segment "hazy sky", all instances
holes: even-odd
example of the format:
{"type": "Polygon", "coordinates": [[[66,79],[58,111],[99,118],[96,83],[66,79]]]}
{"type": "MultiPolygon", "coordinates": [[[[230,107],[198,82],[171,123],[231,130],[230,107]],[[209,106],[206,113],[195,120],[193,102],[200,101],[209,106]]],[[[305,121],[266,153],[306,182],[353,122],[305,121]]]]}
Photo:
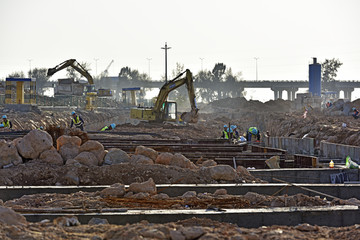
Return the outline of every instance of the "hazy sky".
{"type": "MultiPolygon", "coordinates": [[[[95,59],[99,59],[97,63],[98,74],[105,69],[113,58],[114,63],[110,69],[110,75],[118,75],[121,67],[126,66],[148,73],[148,58],[152,58],[150,70],[152,79],[159,79],[164,72],[164,50],[161,50],[166,41],[171,48],[168,53],[168,72],[174,69],[177,61],[196,73],[201,69],[201,58],[203,58],[203,69],[210,69],[218,62],[222,62],[232,69],[234,73],[241,71],[245,80],[255,80],[255,57],[259,57],[258,63],[259,79],[278,79],[303,80],[308,79],[308,64],[313,56],[322,61],[326,58],[338,58],[344,63],[338,74],[338,79],[349,80],[360,80],[360,0],[354,0],[250,0],[218,1],[206,0],[160,0],[103,1],[85,0],[0,0],[0,80],[12,72],[22,70],[26,73],[29,69],[30,58],[32,67],[52,67],[67,59],[74,58],[81,62],[91,62],[92,74],[95,75],[96,68],[95,59]]],[[[55,79],[63,76],[65,72],[53,75],[55,79]]]]}

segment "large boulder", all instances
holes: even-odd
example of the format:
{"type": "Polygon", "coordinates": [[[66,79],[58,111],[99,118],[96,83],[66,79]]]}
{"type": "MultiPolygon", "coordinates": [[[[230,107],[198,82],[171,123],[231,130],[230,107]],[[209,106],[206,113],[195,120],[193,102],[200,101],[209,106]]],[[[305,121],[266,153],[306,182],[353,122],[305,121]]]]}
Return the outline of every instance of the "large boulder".
{"type": "Polygon", "coordinates": [[[150,158],[143,155],[132,155],[131,158],[130,163],[133,164],[154,164],[154,161],[150,158]]]}
{"type": "Polygon", "coordinates": [[[82,141],[79,137],[75,136],[62,135],[56,140],[57,146],[57,150],[59,151],[61,147],[68,144],[80,147],[82,141]]]}
{"type": "Polygon", "coordinates": [[[18,153],[18,151],[15,144],[12,142],[6,142],[4,139],[0,140],[0,168],[2,168],[2,167],[10,164],[17,165],[22,163],[22,159],[18,153]]]}
{"type": "Polygon", "coordinates": [[[103,197],[123,197],[125,194],[125,186],[123,184],[117,183],[110,186],[111,187],[106,188],[101,191],[100,192],[100,196],[103,197]]]}
{"type": "Polygon", "coordinates": [[[155,161],[156,164],[170,165],[170,163],[174,155],[172,153],[166,152],[162,152],[164,153],[160,153],[157,157],[155,161]]]}
{"type": "Polygon", "coordinates": [[[3,223],[9,225],[27,225],[27,222],[25,217],[17,213],[11,209],[6,207],[0,206],[0,223],[3,223]]]}
{"type": "Polygon", "coordinates": [[[170,165],[177,166],[182,168],[186,168],[193,169],[197,168],[194,163],[193,163],[188,159],[184,156],[182,154],[176,153],[173,157],[170,162],[170,165]]]}
{"type": "Polygon", "coordinates": [[[43,162],[45,162],[51,164],[60,165],[64,165],[64,163],[63,159],[59,153],[58,153],[54,147],[41,153],[39,159],[40,160],[43,162]]]}
{"type": "Polygon", "coordinates": [[[93,153],[89,152],[82,152],[73,159],[84,165],[89,166],[98,166],[99,164],[99,162],[97,158],[93,153]]]}
{"type": "Polygon", "coordinates": [[[104,157],[106,153],[103,146],[100,142],[92,140],[90,140],[81,145],[79,151],[82,152],[90,152],[94,154],[98,160],[98,165],[102,165],[103,161],[104,161],[104,157]]]}
{"type": "Polygon", "coordinates": [[[148,157],[154,161],[155,161],[158,155],[158,152],[153,149],[142,146],[137,146],[135,150],[135,154],[138,155],[142,155],[148,157]]]}
{"type": "Polygon", "coordinates": [[[35,129],[31,131],[21,139],[16,141],[16,146],[19,153],[23,158],[31,159],[35,159],[39,157],[41,153],[45,151],[50,149],[53,145],[53,141],[51,136],[47,132],[35,129]]]}
{"type": "Polygon", "coordinates": [[[237,178],[237,174],[235,170],[235,169],[228,165],[217,165],[208,168],[211,178],[215,180],[222,180],[231,181],[236,179],[237,178]]]}
{"type": "Polygon", "coordinates": [[[106,154],[104,158],[104,164],[109,165],[118,164],[131,161],[130,160],[130,158],[128,154],[124,151],[120,149],[116,148],[111,148],[106,154]]]}
{"type": "Polygon", "coordinates": [[[204,161],[201,165],[203,167],[207,167],[216,166],[217,164],[217,162],[213,160],[208,160],[204,161]]]}
{"type": "Polygon", "coordinates": [[[139,193],[142,192],[148,193],[153,195],[157,192],[155,183],[152,178],[149,178],[148,181],[140,183],[134,183],[130,184],[129,188],[128,189],[129,192],[139,193]]]}
{"type": "Polygon", "coordinates": [[[61,145],[59,152],[63,159],[66,161],[69,159],[74,159],[79,153],[79,149],[80,147],[76,145],[69,143],[70,144],[66,144],[62,146],[61,145]]]}

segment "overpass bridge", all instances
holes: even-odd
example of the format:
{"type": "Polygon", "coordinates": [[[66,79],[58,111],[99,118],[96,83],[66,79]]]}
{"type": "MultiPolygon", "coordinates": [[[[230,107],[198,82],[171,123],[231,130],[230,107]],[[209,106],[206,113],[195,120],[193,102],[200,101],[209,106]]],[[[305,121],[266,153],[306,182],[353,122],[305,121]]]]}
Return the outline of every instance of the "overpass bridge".
{"type": "MultiPolygon", "coordinates": [[[[245,80],[241,80],[243,81],[238,81],[232,84],[231,88],[236,89],[240,92],[247,88],[270,88],[274,93],[274,100],[279,99],[283,99],[282,95],[283,91],[287,91],[288,100],[294,100],[297,92],[301,88],[309,88],[309,80],[265,80],[257,81],[245,80]]],[[[344,92],[344,98],[351,99],[351,95],[355,88],[360,88],[360,80],[338,80],[326,83],[322,83],[325,89],[333,93],[331,97],[338,98],[341,90],[344,92]]],[[[124,82],[120,82],[119,77],[107,77],[101,80],[103,85],[111,87],[112,89],[117,88],[139,87],[148,88],[161,88],[165,82],[161,81],[141,81],[137,80],[124,82]]],[[[210,87],[215,90],[220,89],[229,89],[229,83],[225,82],[220,82],[215,85],[210,87]]],[[[202,83],[195,82],[195,88],[208,88],[202,83]]]]}

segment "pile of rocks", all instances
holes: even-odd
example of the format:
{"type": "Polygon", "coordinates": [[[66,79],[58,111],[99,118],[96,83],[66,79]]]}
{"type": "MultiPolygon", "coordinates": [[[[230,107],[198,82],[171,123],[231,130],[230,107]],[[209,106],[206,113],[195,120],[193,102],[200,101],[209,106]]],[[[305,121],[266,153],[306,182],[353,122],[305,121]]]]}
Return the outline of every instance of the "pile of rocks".
{"type": "Polygon", "coordinates": [[[85,185],[112,184],[118,182],[131,183],[135,181],[152,178],[159,183],[198,183],[255,182],[261,182],[261,180],[254,177],[245,169],[240,167],[236,170],[228,165],[219,165],[213,160],[204,161],[200,160],[195,164],[183,155],[178,153],[158,152],[153,149],[142,146],[137,146],[133,154],[129,154],[118,148],[104,150],[104,146],[98,141],[84,139],[78,136],[61,135],[56,141],[56,149],[53,145],[53,139],[47,132],[39,130],[33,130],[25,136],[11,141],[0,140],[0,168],[17,167],[8,170],[3,168],[0,177],[0,183],[7,185],[27,184],[32,185],[85,185]]]}

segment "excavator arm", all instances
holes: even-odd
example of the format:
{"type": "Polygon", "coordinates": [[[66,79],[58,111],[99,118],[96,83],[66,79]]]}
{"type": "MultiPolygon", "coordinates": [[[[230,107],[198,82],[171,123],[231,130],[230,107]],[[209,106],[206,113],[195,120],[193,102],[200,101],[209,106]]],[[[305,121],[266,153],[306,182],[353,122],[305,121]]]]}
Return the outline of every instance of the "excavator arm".
{"type": "Polygon", "coordinates": [[[94,84],[93,78],[92,77],[85,68],[74,59],[70,59],[61,63],[53,68],[49,68],[47,74],[48,77],[51,76],[57,72],[68,67],[72,67],[73,68],[83,76],[87,79],[89,84],[92,85],[94,84]]]}
{"type": "Polygon", "coordinates": [[[192,75],[191,71],[187,68],[185,71],[180,74],[174,79],[170,81],[164,85],[161,88],[154,107],[154,111],[157,117],[157,118],[161,118],[162,110],[162,108],[170,92],[185,84],[186,84],[187,89],[191,107],[191,112],[184,113],[181,117],[183,121],[195,123],[197,122],[197,117],[198,109],[196,105],[195,89],[194,87],[192,75]],[[179,78],[185,73],[187,75],[183,78],[179,78]]]}

